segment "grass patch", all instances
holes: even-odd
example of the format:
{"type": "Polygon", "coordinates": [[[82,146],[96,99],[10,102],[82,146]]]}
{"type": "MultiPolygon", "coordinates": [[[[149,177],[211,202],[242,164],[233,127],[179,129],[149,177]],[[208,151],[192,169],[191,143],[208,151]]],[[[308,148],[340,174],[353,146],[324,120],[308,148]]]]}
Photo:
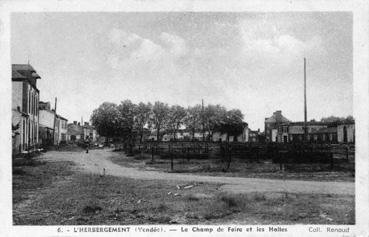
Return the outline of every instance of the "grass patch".
{"type": "Polygon", "coordinates": [[[16,166],[13,166],[13,179],[12,183],[13,193],[13,204],[16,204],[26,199],[30,190],[34,190],[44,188],[50,185],[59,178],[63,178],[72,174],[70,168],[73,164],[70,162],[45,162],[37,160],[30,160],[26,159],[18,162],[16,166]]]}

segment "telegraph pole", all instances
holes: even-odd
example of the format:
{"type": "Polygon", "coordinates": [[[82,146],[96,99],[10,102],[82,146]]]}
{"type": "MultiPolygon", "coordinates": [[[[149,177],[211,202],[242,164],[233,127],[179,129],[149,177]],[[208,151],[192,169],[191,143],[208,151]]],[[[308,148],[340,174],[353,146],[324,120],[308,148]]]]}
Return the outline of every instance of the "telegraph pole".
{"type": "Polygon", "coordinates": [[[307,139],[307,104],[306,87],[306,58],[304,58],[304,140],[306,143],[307,139]]]}
{"type": "Polygon", "coordinates": [[[202,98],[202,129],[203,137],[203,141],[205,141],[205,133],[204,128],[205,130],[204,119],[204,101],[202,98]]]}
{"type": "Polygon", "coordinates": [[[56,116],[57,102],[57,97],[55,97],[55,101],[54,114],[54,118],[53,133],[53,145],[55,142],[55,135],[56,121],[56,116]]]}

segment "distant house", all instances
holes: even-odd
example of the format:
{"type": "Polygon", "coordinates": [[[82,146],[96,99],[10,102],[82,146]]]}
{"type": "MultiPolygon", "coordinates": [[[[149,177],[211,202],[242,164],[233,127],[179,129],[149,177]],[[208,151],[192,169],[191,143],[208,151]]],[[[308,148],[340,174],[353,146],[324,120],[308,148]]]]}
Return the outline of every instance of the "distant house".
{"type": "Polygon", "coordinates": [[[56,115],[55,128],[55,133],[56,137],[55,138],[55,142],[58,144],[62,143],[66,143],[67,141],[67,124],[68,120],[65,118],[59,115],[56,115]]]}
{"type": "Polygon", "coordinates": [[[290,122],[289,120],[282,115],[282,111],[280,110],[276,110],[271,117],[267,118],[266,117],[264,122],[265,126],[265,142],[277,142],[278,140],[278,128],[281,124],[290,122]]]}
{"type": "MultiPolygon", "coordinates": [[[[279,125],[277,135],[277,143],[304,142],[304,122],[288,122],[279,125]]],[[[317,142],[323,140],[323,135],[326,142],[331,141],[332,143],[337,139],[331,132],[335,130],[331,128],[328,129],[328,124],[320,122],[306,122],[307,130],[307,142],[317,142]]]]}
{"type": "Polygon", "coordinates": [[[96,142],[97,138],[97,133],[95,128],[87,122],[84,122],[84,125],[82,127],[83,134],[82,135],[84,140],[89,139],[91,140],[89,141],[96,142]]]}
{"type": "Polygon", "coordinates": [[[55,115],[55,111],[51,109],[50,102],[44,102],[40,101],[39,106],[39,131],[40,143],[44,146],[54,145],[54,129],[55,115]]]}
{"type": "MultiPolygon", "coordinates": [[[[353,143],[355,140],[355,129],[354,122],[346,122],[348,121],[340,122],[321,122],[311,121],[306,123],[307,133],[306,142],[313,143],[353,143]]],[[[296,143],[304,141],[304,122],[289,122],[280,124],[278,128],[277,137],[276,141],[280,143],[296,143]]]]}
{"type": "Polygon", "coordinates": [[[86,122],[82,125],[76,121],[72,123],[67,125],[67,133],[66,138],[67,136],[67,141],[76,142],[80,141],[84,141],[88,139],[92,142],[96,142],[98,138],[98,134],[95,128],[87,122],[86,122]]]}
{"type": "Polygon", "coordinates": [[[256,130],[256,131],[249,129],[248,135],[249,139],[248,137],[248,142],[250,142],[255,143],[260,142],[260,129],[256,130]]]}
{"type": "MultiPolygon", "coordinates": [[[[194,132],[187,129],[183,127],[178,130],[175,135],[175,137],[173,133],[167,132],[167,133],[163,130],[160,131],[160,140],[165,142],[174,140],[181,141],[203,141],[203,139],[207,140],[210,136],[208,131],[200,131],[198,130],[194,132]]],[[[248,124],[244,122],[243,125],[242,131],[240,131],[238,135],[232,135],[228,136],[228,134],[224,132],[223,133],[219,132],[214,132],[212,135],[211,141],[216,142],[222,141],[225,142],[228,138],[230,142],[248,142],[249,137],[249,133],[248,124]]],[[[145,136],[145,140],[153,141],[157,141],[157,130],[152,129],[149,134],[145,136]]]]}
{"type": "Polygon", "coordinates": [[[12,134],[13,154],[29,151],[37,148],[39,143],[39,138],[38,134],[39,126],[38,120],[39,112],[38,106],[39,98],[39,91],[37,87],[37,80],[41,78],[30,64],[13,64],[12,67],[12,134]]]}
{"type": "Polygon", "coordinates": [[[40,125],[39,133],[40,141],[43,146],[53,145],[57,145],[61,143],[66,142],[67,128],[67,119],[55,113],[55,109],[51,109],[50,102],[44,102],[40,101],[39,106],[39,114],[40,112],[39,120],[39,127],[40,125]]]}
{"type": "Polygon", "coordinates": [[[355,141],[355,125],[354,121],[346,121],[339,123],[337,126],[337,139],[339,143],[354,143],[355,141]]]}
{"type": "Polygon", "coordinates": [[[80,141],[83,139],[83,129],[79,122],[78,124],[77,121],[73,121],[73,123],[68,124],[67,127],[67,141],[75,142],[80,141]]]}

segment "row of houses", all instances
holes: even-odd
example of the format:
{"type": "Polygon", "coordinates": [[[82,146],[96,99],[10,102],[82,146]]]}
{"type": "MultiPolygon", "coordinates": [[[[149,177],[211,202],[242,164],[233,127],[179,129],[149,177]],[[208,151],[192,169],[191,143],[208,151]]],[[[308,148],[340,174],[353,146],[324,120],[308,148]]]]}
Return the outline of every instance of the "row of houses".
{"type": "MultiPolygon", "coordinates": [[[[225,132],[221,133],[222,132],[215,132],[211,134],[207,131],[196,131],[194,132],[184,128],[179,129],[175,134],[162,132],[161,140],[166,141],[179,140],[177,141],[188,140],[186,141],[193,140],[200,141],[204,140],[209,141],[209,139],[214,142],[223,142],[227,141],[232,142],[258,142],[259,140],[260,130],[254,131],[249,128],[247,123],[243,122],[242,130],[236,135],[230,135],[225,132]]],[[[144,140],[155,141],[157,140],[157,130],[148,130],[147,134],[144,138],[144,140]]]]}
{"type": "Polygon", "coordinates": [[[265,119],[265,142],[288,143],[302,142],[305,140],[312,143],[355,143],[355,122],[352,120],[329,122],[322,122],[312,121],[306,122],[306,138],[304,138],[305,134],[305,122],[293,122],[283,116],[280,110],[274,112],[272,116],[265,119]]]}
{"type": "Polygon", "coordinates": [[[12,64],[12,146],[13,154],[24,153],[36,150],[42,147],[53,145],[57,145],[68,142],[84,140],[88,138],[92,141],[96,141],[97,135],[95,129],[87,123],[81,125],[76,123],[68,124],[68,120],[64,117],[56,113],[55,109],[51,108],[50,102],[46,102],[40,101],[40,92],[37,86],[37,80],[41,79],[34,68],[28,64],[12,64]],[[78,132],[75,132],[74,125],[79,126],[78,132]]]}
{"type": "Polygon", "coordinates": [[[96,129],[87,122],[86,122],[77,123],[77,121],[73,121],[73,123],[68,124],[67,133],[67,141],[74,142],[84,141],[88,139],[93,142],[97,141],[99,137],[97,133],[96,129]]]}

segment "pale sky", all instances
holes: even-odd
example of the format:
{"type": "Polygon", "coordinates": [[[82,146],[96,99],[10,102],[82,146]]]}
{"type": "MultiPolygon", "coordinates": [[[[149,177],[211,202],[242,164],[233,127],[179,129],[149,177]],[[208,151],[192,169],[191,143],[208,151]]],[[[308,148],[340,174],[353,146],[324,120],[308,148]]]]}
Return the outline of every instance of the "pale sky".
{"type": "Polygon", "coordinates": [[[332,115],[339,116],[353,115],[352,38],[352,17],[351,13],[233,13],[179,13],[17,13],[12,15],[11,28],[12,63],[27,63],[27,58],[42,78],[38,83],[42,101],[54,101],[54,96],[58,97],[58,113],[70,120],[88,120],[93,110],[105,101],[118,103],[123,100],[129,99],[136,103],[160,100],[169,104],[178,104],[184,106],[199,104],[203,98],[205,103],[220,104],[230,109],[237,108],[243,112],[250,128],[264,130],[264,118],[269,116],[276,110],[282,110],[282,114],[289,119],[295,121],[303,121],[303,58],[307,57],[308,119],[318,119],[332,115]]]}

